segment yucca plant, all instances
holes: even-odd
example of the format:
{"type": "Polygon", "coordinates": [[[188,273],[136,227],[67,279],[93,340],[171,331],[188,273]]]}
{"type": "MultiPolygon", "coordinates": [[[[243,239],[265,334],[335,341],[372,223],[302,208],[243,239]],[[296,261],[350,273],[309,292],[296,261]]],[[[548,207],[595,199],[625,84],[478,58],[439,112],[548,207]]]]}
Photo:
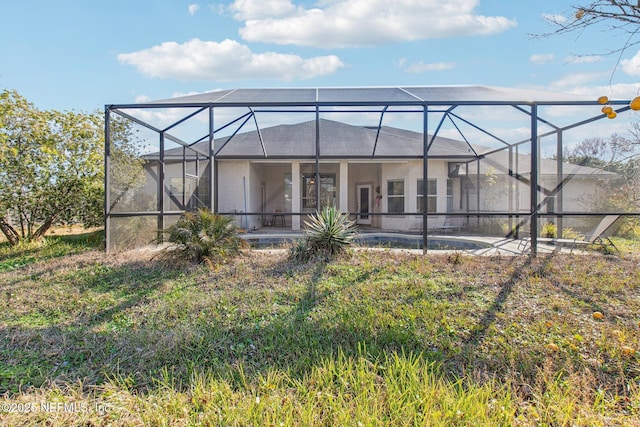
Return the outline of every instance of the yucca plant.
{"type": "Polygon", "coordinates": [[[214,263],[221,263],[232,257],[239,255],[242,249],[247,246],[247,242],[240,237],[235,223],[232,218],[212,213],[205,209],[201,209],[196,212],[187,212],[174,224],[163,232],[168,235],[167,240],[170,244],[164,253],[181,259],[201,263],[206,261],[214,263]]]}
{"type": "Polygon", "coordinates": [[[357,228],[354,221],[349,220],[349,214],[338,211],[335,207],[327,207],[311,215],[309,221],[304,221],[307,229],[304,241],[292,247],[291,253],[291,257],[298,260],[305,261],[314,257],[319,257],[326,260],[331,258],[340,253],[342,253],[350,246],[357,234],[357,228]]]}

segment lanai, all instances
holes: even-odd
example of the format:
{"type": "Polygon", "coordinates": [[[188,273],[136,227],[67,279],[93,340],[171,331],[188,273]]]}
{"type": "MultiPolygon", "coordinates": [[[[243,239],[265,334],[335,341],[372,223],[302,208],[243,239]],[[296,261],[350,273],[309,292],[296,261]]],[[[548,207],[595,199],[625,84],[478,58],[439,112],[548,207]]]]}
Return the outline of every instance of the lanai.
{"type": "MultiPolygon", "coordinates": [[[[319,124],[322,117],[347,122],[362,122],[376,133],[372,145],[362,145],[362,152],[349,154],[351,161],[366,162],[376,158],[380,136],[388,123],[393,123],[395,129],[405,128],[422,134],[422,151],[399,156],[404,159],[421,160],[423,177],[430,177],[429,160],[437,157],[434,141],[444,135],[469,147],[469,153],[459,157],[448,153],[446,158],[451,166],[461,168],[479,184],[488,174],[481,174],[481,165],[499,162],[506,171],[506,183],[502,183],[507,200],[499,210],[481,209],[479,192],[476,208],[460,212],[378,212],[371,215],[388,216],[417,215],[422,219],[423,248],[427,247],[429,218],[440,215],[473,215],[475,219],[506,218],[509,222],[509,232],[525,227],[532,237],[531,251],[535,255],[541,219],[553,218],[562,234],[564,218],[598,217],[613,211],[594,208],[577,211],[565,211],[563,204],[567,174],[562,160],[568,134],[579,128],[590,128],[605,118],[596,100],[570,95],[482,86],[424,87],[251,89],[226,90],[137,104],[106,106],[106,198],[105,202],[107,249],[114,248],[113,239],[122,229],[135,228],[135,223],[148,224],[146,234],[165,227],[187,207],[184,203],[177,209],[169,203],[169,184],[165,179],[167,165],[172,161],[181,163],[183,195],[188,185],[193,185],[202,206],[223,214],[238,214],[220,210],[218,203],[220,183],[217,176],[224,145],[232,143],[237,136],[250,129],[257,133],[263,161],[285,160],[286,153],[271,153],[261,134],[267,123],[315,122],[313,142],[304,157],[313,165],[316,178],[320,182],[321,164],[332,157],[321,151],[324,137],[319,124]],[[150,167],[153,177],[137,195],[134,173],[129,184],[121,176],[132,155],[138,159],[157,152],[157,163],[150,167]],[[539,182],[542,159],[555,158],[556,179],[542,187],[539,182]],[[504,129],[517,129],[520,133],[501,130],[484,122],[493,115],[501,115],[504,129]],[[514,193],[527,194],[526,206],[515,202],[514,193]],[[148,196],[151,202],[143,206],[137,202],[148,196]],[[130,131],[125,137],[122,128],[124,122],[130,131]],[[124,203],[128,191],[133,203],[124,203]]],[[[610,102],[618,113],[628,110],[628,101],[610,102]]],[[[307,213],[294,208],[288,214],[298,219],[307,213]]],[[[428,180],[423,178],[421,195],[429,195],[428,180]]],[[[244,215],[267,215],[267,212],[245,210],[244,215]]],[[[316,200],[320,200],[320,186],[316,186],[316,200]]],[[[578,138],[572,134],[571,144],[578,138]]]]}

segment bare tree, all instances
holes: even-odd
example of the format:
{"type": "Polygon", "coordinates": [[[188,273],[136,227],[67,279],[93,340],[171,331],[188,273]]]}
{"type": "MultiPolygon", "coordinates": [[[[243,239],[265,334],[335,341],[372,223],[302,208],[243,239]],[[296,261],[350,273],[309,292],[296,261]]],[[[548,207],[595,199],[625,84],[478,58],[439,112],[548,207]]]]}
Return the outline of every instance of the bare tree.
{"type": "Polygon", "coordinates": [[[608,30],[626,36],[626,40],[623,45],[613,49],[605,54],[622,53],[631,47],[640,43],[638,35],[640,28],[640,0],[632,1],[610,0],[597,0],[583,6],[572,6],[573,16],[568,18],[564,16],[550,16],[546,18],[557,29],[541,36],[546,36],[558,34],[573,33],[581,34],[586,31],[604,27],[608,30]]]}

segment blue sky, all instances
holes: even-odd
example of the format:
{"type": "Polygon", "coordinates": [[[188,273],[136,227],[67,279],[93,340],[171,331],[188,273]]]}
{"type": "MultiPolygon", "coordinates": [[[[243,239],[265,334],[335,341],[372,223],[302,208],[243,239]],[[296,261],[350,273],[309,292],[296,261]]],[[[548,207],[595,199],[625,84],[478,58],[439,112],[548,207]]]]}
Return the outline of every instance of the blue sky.
{"type": "Polygon", "coordinates": [[[580,35],[571,34],[548,37],[533,37],[553,30],[544,16],[570,16],[575,0],[460,0],[454,1],[416,0],[240,0],[221,2],[126,0],[99,1],[43,0],[0,0],[0,14],[4,19],[0,31],[0,89],[15,89],[39,108],[83,111],[102,110],[105,104],[128,103],[220,89],[254,87],[376,86],[478,84],[527,88],[626,99],[636,96],[640,87],[640,53],[637,48],[626,51],[621,57],[606,54],[624,44],[624,37],[601,27],[580,35]]]}

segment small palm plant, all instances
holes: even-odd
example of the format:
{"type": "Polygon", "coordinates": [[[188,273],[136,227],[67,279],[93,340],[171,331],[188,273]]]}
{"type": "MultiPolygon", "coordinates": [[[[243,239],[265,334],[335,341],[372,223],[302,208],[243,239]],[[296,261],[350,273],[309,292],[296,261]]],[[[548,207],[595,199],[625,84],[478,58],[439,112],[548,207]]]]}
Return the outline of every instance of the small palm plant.
{"type": "Polygon", "coordinates": [[[349,214],[338,211],[335,207],[327,207],[320,211],[316,211],[305,224],[307,228],[305,239],[292,247],[291,252],[291,258],[301,261],[306,261],[315,257],[319,257],[324,260],[328,260],[337,255],[346,251],[353,241],[357,234],[357,228],[354,221],[349,220],[349,214]]]}
{"type": "Polygon", "coordinates": [[[205,209],[201,209],[196,212],[187,212],[173,225],[163,232],[168,235],[167,240],[170,244],[167,248],[165,253],[180,259],[202,263],[206,261],[212,263],[223,263],[228,259],[240,254],[241,250],[247,246],[247,242],[238,235],[238,230],[232,218],[212,213],[205,209]]]}

